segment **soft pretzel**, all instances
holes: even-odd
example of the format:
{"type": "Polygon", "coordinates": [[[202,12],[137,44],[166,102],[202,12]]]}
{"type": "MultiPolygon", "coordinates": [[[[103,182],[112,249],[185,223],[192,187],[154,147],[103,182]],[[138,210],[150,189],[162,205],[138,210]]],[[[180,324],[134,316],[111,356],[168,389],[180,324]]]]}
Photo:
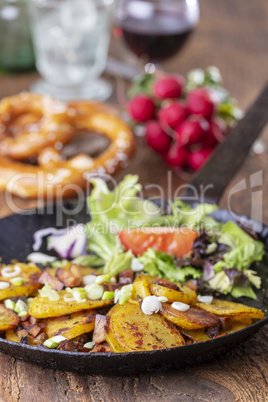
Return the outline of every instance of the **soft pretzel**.
{"type": "Polygon", "coordinates": [[[128,126],[121,120],[117,116],[106,111],[107,107],[102,105],[90,104],[83,102],[69,104],[68,116],[70,117],[69,123],[74,133],[81,130],[88,130],[100,133],[105,136],[110,140],[110,144],[106,151],[96,158],[92,158],[87,155],[81,154],[65,161],[59,150],[54,147],[45,147],[38,155],[38,164],[34,165],[26,164],[12,160],[0,151],[0,189],[5,190],[11,193],[24,198],[43,198],[50,199],[59,197],[64,198],[76,195],[80,188],[85,189],[87,184],[87,173],[93,172],[97,172],[113,174],[128,158],[132,153],[134,149],[134,138],[132,133],[128,126]]]}
{"type": "Polygon", "coordinates": [[[56,144],[67,144],[73,137],[74,133],[74,129],[70,123],[71,119],[69,115],[69,106],[50,97],[29,93],[22,93],[3,99],[0,103],[0,153],[5,156],[17,160],[26,160],[32,157],[36,157],[45,147],[53,146],[56,144]]]}

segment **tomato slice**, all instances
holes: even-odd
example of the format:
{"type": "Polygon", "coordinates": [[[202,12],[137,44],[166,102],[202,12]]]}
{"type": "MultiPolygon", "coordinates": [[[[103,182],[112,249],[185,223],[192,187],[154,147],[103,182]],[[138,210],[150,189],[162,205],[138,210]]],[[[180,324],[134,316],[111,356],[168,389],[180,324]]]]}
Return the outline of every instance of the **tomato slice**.
{"type": "Polygon", "coordinates": [[[126,229],[119,232],[119,238],[122,244],[127,250],[131,250],[136,256],[141,255],[149,248],[153,248],[157,251],[161,251],[167,254],[175,255],[181,258],[192,251],[193,242],[198,235],[193,229],[187,228],[173,228],[161,227],[155,228],[126,229]]]}

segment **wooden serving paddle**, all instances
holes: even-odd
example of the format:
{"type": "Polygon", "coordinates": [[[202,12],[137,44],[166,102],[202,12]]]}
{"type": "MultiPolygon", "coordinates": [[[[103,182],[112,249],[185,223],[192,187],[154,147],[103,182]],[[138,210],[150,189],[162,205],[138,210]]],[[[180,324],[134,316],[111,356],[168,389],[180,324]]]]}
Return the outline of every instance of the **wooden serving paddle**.
{"type": "Polygon", "coordinates": [[[193,187],[201,199],[201,189],[207,188],[205,192],[202,196],[202,202],[205,202],[218,204],[221,197],[225,189],[235,174],[243,164],[253,144],[266,124],[268,119],[268,82],[255,101],[247,111],[243,119],[239,121],[235,127],[233,127],[224,142],[217,147],[207,162],[193,178],[182,195],[182,198],[187,201],[193,199],[193,187]]]}

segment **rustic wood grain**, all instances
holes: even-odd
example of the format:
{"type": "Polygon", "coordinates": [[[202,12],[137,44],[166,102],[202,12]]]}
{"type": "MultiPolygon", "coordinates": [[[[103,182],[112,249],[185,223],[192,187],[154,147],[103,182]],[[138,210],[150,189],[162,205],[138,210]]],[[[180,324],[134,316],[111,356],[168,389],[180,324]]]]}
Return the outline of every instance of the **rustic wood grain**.
{"type": "MultiPolygon", "coordinates": [[[[122,378],[83,376],[46,369],[18,361],[11,357],[0,354],[0,401],[7,402],[22,401],[58,402],[67,401],[112,401],[116,402],[135,401],[178,401],[187,402],[220,401],[224,402],[235,401],[268,401],[268,351],[267,328],[263,328],[260,332],[245,343],[212,361],[172,372],[141,375],[122,378]]],[[[222,72],[226,86],[239,101],[240,105],[245,108],[250,104],[267,80],[268,50],[267,40],[268,28],[268,2],[263,0],[227,0],[223,1],[201,0],[201,23],[189,43],[178,57],[166,64],[166,70],[180,72],[184,74],[191,68],[217,65],[222,72]]],[[[231,197],[230,204],[234,211],[249,215],[251,211],[251,191],[249,181],[250,175],[260,170],[263,172],[263,186],[257,188],[263,191],[258,196],[257,208],[262,210],[264,222],[268,223],[268,209],[265,202],[268,196],[267,151],[263,156],[250,155],[243,167],[230,184],[221,202],[221,206],[228,207],[228,196],[233,185],[245,178],[249,188],[231,197]]],[[[126,173],[139,173],[142,184],[155,183],[160,184],[164,189],[167,197],[185,182],[184,178],[179,178],[173,173],[167,174],[167,169],[161,159],[139,141],[138,150],[136,156],[125,170],[117,175],[118,180],[126,173]]],[[[0,97],[6,96],[28,88],[29,84],[38,77],[36,73],[0,77],[0,97]]],[[[0,216],[10,214],[10,208],[6,205],[5,197],[0,195],[0,216]]],[[[15,205],[25,208],[32,208],[36,202],[25,202],[14,198],[15,205]]],[[[120,44],[113,44],[112,51],[120,55],[127,53],[120,44]]],[[[268,128],[261,134],[264,142],[268,147],[268,128]]],[[[153,195],[156,191],[151,189],[146,192],[147,197],[153,195]]]]}

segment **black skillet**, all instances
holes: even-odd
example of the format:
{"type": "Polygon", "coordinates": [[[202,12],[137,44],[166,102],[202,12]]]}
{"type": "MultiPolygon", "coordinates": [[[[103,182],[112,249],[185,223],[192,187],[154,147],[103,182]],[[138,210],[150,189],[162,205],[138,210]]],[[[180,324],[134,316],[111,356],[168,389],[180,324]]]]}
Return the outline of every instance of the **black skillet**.
{"type": "MultiPolygon", "coordinates": [[[[213,358],[217,354],[224,352],[234,345],[242,342],[247,338],[255,333],[268,322],[268,264],[265,260],[255,268],[261,277],[264,289],[257,292],[258,300],[254,301],[244,298],[235,300],[262,309],[265,313],[264,319],[238,332],[214,339],[209,341],[177,348],[154,351],[117,354],[90,354],[49,350],[8,341],[0,338],[0,351],[26,361],[55,369],[91,374],[122,375],[135,374],[148,371],[161,371],[179,367],[186,364],[191,364],[213,358]]],[[[201,185],[213,184],[203,201],[217,202],[234,174],[241,165],[251,146],[268,119],[268,85],[243,119],[228,137],[226,141],[218,147],[212,157],[205,166],[194,178],[191,184],[198,190],[201,185]]],[[[56,226],[56,217],[61,211],[63,216],[62,227],[66,226],[68,218],[73,219],[72,209],[77,206],[71,202],[60,205],[49,206],[40,211],[36,210],[22,214],[10,216],[0,221],[0,255],[7,264],[13,257],[23,262],[32,250],[31,246],[34,232],[39,229],[51,226],[56,226]]],[[[242,216],[243,222],[253,226],[258,232],[260,238],[264,243],[268,254],[268,227],[262,225],[242,216]]],[[[218,210],[215,214],[216,219],[223,222],[234,219],[231,213],[226,210],[218,210]]],[[[85,206],[81,206],[81,210],[75,217],[77,222],[87,223],[90,218],[85,206]]],[[[192,196],[191,190],[187,190],[183,198],[192,196]]]]}

